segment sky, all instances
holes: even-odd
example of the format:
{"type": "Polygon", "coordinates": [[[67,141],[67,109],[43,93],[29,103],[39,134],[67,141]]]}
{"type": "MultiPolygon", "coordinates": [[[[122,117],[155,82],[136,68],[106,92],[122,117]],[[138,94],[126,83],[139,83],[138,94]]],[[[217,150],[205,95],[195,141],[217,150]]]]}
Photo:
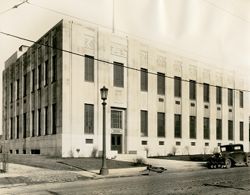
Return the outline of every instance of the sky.
{"type": "MultiPolygon", "coordinates": [[[[60,20],[64,18],[76,20],[77,17],[86,22],[93,23],[112,30],[113,26],[116,34],[122,32],[134,37],[144,40],[155,45],[164,50],[203,62],[209,66],[223,70],[236,72],[236,74],[249,75],[250,69],[250,0],[29,0],[29,3],[24,3],[17,8],[9,9],[23,1],[21,0],[0,0],[0,31],[16,35],[36,41],[60,20]],[[75,16],[74,18],[65,15],[75,16]]],[[[18,48],[21,44],[30,45],[30,43],[26,42],[0,34],[0,73],[4,68],[4,63],[18,48]]],[[[2,99],[2,73],[0,74],[0,99],[2,99]]],[[[0,119],[0,132],[1,134],[2,122],[0,119]]],[[[2,100],[0,102],[0,108],[2,108],[2,100]]]]}

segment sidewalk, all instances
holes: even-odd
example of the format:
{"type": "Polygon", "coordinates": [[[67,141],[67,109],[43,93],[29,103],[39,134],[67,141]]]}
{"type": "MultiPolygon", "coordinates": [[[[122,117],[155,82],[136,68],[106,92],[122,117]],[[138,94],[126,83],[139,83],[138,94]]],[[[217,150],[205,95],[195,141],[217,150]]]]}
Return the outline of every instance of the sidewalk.
{"type": "MultiPolygon", "coordinates": [[[[79,180],[94,179],[98,179],[118,177],[124,177],[133,176],[146,175],[159,174],[153,171],[148,171],[146,166],[144,167],[139,167],[121,168],[113,169],[109,168],[109,174],[106,176],[99,175],[99,170],[74,171],[66,170],[52,170],[44,168],[39,168],[28,166],[16,164],[11,164],[11,162],[8,166],[8,173],[0,173],[0,188],[4,188],[25,185],[44,183],[67,182],[71,182],[79,180]]],[[[165,173],[179,171],[192,171],[206,168],[202,165],[205,163],[186,161],[180,161],[160,159],[147,159],[147,164],[157,167],[162,167],[166,169],[165,173]]]]}

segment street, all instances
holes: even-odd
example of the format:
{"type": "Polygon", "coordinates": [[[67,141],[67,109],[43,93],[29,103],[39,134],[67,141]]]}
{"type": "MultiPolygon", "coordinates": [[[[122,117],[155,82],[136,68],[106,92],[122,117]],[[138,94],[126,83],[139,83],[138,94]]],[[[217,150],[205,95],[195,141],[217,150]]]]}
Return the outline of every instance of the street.
{"type": "Polygon", "coordinates": [[[130,177],[110,178],[94,180],[90,180],[62,183],[53,183],[36,185],[22,186],[10,188],[1,188],[1,194],[61,194],[59,195],[68,194],[158,194],[224,194],[250,194],[250,167],[236,167],[229,169],[207,169],[189,172],[166,172],[159,174],[154,173],[154,174],[130,177]]]}

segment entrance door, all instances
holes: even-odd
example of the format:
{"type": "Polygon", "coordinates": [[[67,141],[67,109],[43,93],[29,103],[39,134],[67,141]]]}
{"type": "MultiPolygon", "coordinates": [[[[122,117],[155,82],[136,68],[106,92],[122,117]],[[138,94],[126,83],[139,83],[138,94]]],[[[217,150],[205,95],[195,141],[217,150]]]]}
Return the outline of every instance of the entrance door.
{"type": "Polygon", "coordinates": [[[111,134],[111,150],[117,150],[119,154],[122,153],[122,135],[120,134],[111,134]]]}

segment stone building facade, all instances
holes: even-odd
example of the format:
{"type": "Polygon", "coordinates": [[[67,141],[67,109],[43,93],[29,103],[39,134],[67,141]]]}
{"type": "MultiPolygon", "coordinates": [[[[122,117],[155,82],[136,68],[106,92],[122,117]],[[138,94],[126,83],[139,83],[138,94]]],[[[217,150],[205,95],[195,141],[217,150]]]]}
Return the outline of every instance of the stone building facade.
{"type": "Polygon", "coordinates": [[[105,85],[108,89],[106,130],[107,152],[109,157],[119,154],[153,155],[166,155],[170,153],[183,154],[212,153],[220,144],[239,143],[244,144],[245,150],[249,151],[249,115],[248,94],[244,91],[247,87],[245,80],[229,72],[221,72],[210,68],[199,62],[161,50],[135,38],[124,35],[117,35],[99,27],[62,20],[39,40],[20,55],[16,53],[6,61],[3,76],[3,137],[6,150],[12,153],[37,153],[54,156],[91,156],[100,154],[102,150],[102,103],[99,90],[105,85]]]}

